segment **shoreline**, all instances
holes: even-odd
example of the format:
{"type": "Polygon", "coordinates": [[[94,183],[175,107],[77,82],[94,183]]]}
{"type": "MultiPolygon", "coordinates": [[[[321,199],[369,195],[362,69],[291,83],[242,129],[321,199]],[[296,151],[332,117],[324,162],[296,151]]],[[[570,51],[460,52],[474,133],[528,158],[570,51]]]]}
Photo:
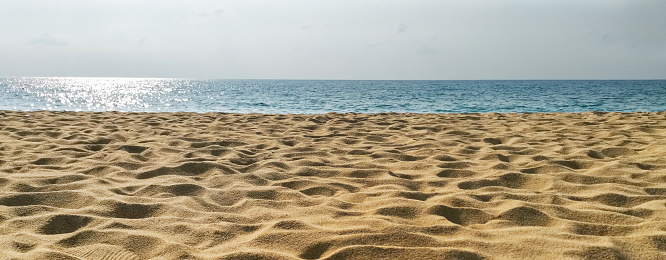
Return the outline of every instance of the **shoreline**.
{"type": "Polygon", "coordinates": [[[500,113],[381,113],[259,114],[175,112],[116,112],[18,111],[0,110],[0,258],[23,259],[105,259],[117,257],[127,259],[366,259],[562,259],[664,259],[666,251],[666,112],[500,113]]]}
{"type": "Polygon", "coordinates": [[[453,112],[449,113],[415,112],[378,112],[374,113],[356,112],[340,112],[332,111],[324,113],[305,114],[293,113],[251,113],[229,112],[208,111],[208,112],[174,111],[157,112],[153,111],[146,112],[142,111],[80,111],[58,110],[4,110],[0,109],[0,113],[86,113],[91,113],[98,114],[102,113],[123,114],[220,114],[227,115],[231,114],[242,115],[264,115],[268,116],[287,115],[308,116],[329,115],[343,115],[347,114],[366,115],[401,115],[405,114],[422,115],[478,115],[501,114],[507,115],[526,114],[542,114],[546,115],[551,114],[594,114],[598,115],[613,114],[659,114],[666,113],[666,110],[660,111],[597,111],[593,110],[581,112],[453,112]]]}

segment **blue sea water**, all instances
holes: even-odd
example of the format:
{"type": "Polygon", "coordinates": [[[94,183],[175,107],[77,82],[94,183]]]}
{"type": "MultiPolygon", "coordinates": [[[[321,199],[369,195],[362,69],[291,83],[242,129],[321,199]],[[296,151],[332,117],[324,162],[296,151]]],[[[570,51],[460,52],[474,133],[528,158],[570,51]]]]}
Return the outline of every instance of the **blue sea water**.
{"type": "Polygon", "coordinates": [[[68,111],[205,112],[260,113],[287,113],[308,114],[336,112],[378,113],[383,112],[451,113],[486,112],[522,112],[651,111],[666,111],[666,80],[631,80],[623,81],[567,80],[434,81],[386,81],[306,80],[215,80],[181,79],[99,78],[0,78],[0,110],[20,110],[24,111],[45,110],[68,111]]]}

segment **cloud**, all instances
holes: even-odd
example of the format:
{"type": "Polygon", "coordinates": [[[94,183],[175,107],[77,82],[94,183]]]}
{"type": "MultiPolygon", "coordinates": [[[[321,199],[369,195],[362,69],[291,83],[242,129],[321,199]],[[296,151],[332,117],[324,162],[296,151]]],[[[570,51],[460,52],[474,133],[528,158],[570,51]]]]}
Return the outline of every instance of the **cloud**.
{"type": "Polygon", "coordinates": [[[399,25],[396,32],[399,34],[404,33],[405,33],[407,29],[406,25],[401,23],[400,25],[399,23],[399,25]]]}
{"type": "Polygon", "coordinates": [[[605,32],[594,29],[591,29],[587,31],[587,35],[592,38],[599,43],[604,44],[611,44],[615,43],[615,37],[608,32],[605,32]]]}
{"type": "Polygon", "coordinates": [[[213,7],[215,8],[206,9],[194,10],[192,13],[196,15],[204,17],[207,16],[217,16],[221,15],[225,12],[223,8],[219,7],[213,7]]]}
{"type": "Polygon", "coordinates": [[[438,54],[438,50],[430,46],[425,44],[421,44],[417,49],[417,52],[422,55],[431,56],[429,55],[434,55],[438,54]]]}
{"type": "Polygon", "coordinates": [[[300,27],[303,30],[309,33],[317,32],[321,31],[325,31],[330,29],[330,25],[328,23],[318,24],[316,23],[312,23],[314,24],[305,24],[300,27]]]}
{"type": "Polygon", "coordinates": [[[392,44],[393,41],[386,39],[388,40],[385,40],[373,43],[366,45],[366,49],[373,49],[378,48],[385,45],[392,44]]]}
{"type": "Polygon", "coordinates": [[[57,38],[48,33],[43,33],[43,34],[37,37],[33,38],[30,42],[31,44],[40,45],[59,46],[63,46],[68,44],[68,42],[57,38]]]}
{"type": "Polygon", "coordinates": [[[137,41],[132,42],[132,45],[135,46],[140,46],[144,44],[146,40],[146,38],[144,37],[142,37],[137,41]]]}

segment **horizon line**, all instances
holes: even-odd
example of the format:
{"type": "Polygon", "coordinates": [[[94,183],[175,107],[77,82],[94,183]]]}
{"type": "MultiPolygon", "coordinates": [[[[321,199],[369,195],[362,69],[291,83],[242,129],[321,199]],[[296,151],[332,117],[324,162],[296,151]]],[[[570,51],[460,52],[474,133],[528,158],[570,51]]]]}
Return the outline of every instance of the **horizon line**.
{"type": "Polygon", "coordinates": [[[579,79],[565,78],[558,79],[554,78],[547,78],[541,79],[535,78],[513,79],[337,79],[315,78],[234,78],[208,78],[204,77],[200,78],[188,77],[150,77],[128,76],[0,76],[0,78],[6,79],[25,78],[76,78],[83,79],[87,78],[94,79],[167,79],[190,80],[267,80],[304,81],[659,81],[666,80],[666,78],[625,78],[627,79],[615,78],[604,79],[600,78],[583,78],[579,79]]]}

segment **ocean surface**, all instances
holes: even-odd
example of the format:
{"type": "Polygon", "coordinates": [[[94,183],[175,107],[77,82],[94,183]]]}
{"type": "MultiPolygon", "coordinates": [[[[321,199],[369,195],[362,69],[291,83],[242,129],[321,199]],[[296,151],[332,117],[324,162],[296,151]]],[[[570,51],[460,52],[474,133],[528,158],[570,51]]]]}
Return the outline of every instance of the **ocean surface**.
{"type": "Polygon", "coordinates": [[[447,113],[492,112],[524,112],[649,111],[666,111],[666,80],[591,81],[585,80],[540,80],[440,81],[385,81],[305,80],[209,80],[185,79],[98,78],[0,78],[0,110],[18,110],[25,111],[44,110],[67,111],[204,112],[251,113],[282,113],[311,114],[333,112],[377,113],[384,112],[447,113]]]}

